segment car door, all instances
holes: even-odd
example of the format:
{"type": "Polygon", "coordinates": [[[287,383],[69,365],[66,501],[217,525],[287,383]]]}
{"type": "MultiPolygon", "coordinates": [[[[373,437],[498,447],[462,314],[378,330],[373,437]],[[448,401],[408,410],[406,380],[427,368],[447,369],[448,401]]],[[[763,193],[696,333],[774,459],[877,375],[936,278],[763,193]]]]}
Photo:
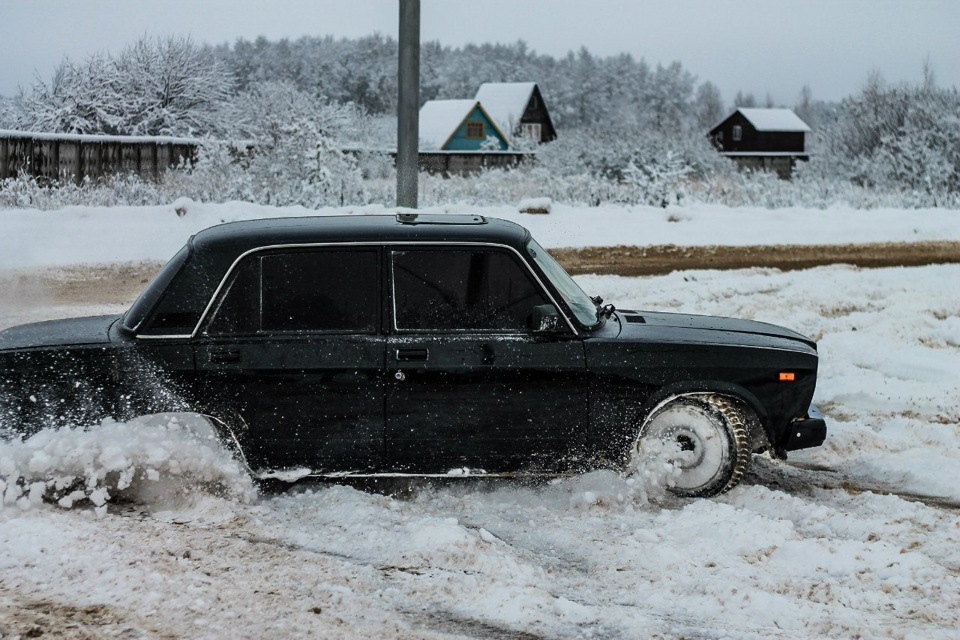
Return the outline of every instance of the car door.
{"type": "Polygon", "coordinates": [[[553,302],[529,269],[512,250],[503,247],[473,246],[438,248],[411,246],[390,248],[388,254],[390,332],[387,338],[386,456],[396,469],[414,472],[441,472],[460,467],[490,471],[553,470],[569,467],[585,439],[587,416],[587,390],[583,344],[572,332],[542,335],[529,330],[529,317],[535,306],[553,302]]]}
{"type": "Polygon", "coordinates": [[[196,345],[196,364],[204,389],[202,396],[211,400],[212,411],[220,410],[241,424],[242,447],[250,465],[256,469],[303,467],[316,471],[346,470],[375,471],[383,462],[383,368],[384,340],[380,334],[381,288],[380,250],[375,247],[311,247],[298,249],[263,251],[250,254],[238,264],[212,306],[213,313],[196,345]]]}

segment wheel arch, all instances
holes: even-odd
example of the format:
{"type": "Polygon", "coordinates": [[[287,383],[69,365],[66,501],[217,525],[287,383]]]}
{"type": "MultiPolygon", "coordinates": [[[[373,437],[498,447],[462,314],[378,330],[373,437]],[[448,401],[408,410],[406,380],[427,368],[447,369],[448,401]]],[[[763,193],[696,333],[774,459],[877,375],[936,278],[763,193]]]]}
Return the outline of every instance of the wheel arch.
{"type": "Polygon", "coordinates": [[[673,383],[661,387],[649,396],[641,405],[636,415],[636,422],[633,426],[638,434],[646,420],[655,410],[668,401],[678,397],[708,394],[724,396],[739,404],[743,405],[752,412],[758,424],[752,425],[751,432],[755,445],[761,445],[766,448],[771,448],[773,440],[771,436],[769,415],[765,406],[754,393],[741,385],[717,380],[698,380],[673,383]],[[758,441],[756,436],[762,436],[762,442],[758,441]]]}
{"type": "Polygon", "coordinates": [[[699,380],[673,383],[661,387],[653,393],[642,403],[638,416],[641,423],[652,410],[666,400],[672,397],[699,394],[710,394],[726,396],[746,404],[765,426],[768,421],[768,413],[765,407],[758,397],[748,389],[738,384],[716,380],[699,380]]]}

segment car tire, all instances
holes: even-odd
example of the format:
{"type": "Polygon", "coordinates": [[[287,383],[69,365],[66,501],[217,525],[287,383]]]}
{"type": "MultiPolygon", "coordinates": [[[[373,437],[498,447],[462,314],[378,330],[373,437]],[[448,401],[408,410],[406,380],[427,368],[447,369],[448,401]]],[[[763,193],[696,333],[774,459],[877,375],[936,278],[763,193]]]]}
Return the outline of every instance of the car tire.
{"type": "Polygon", "coordinates": [[[714,394],[690,394],[671,398],[657,405],[643,421],[633,454],[647,460],[654,455],[662,455],[679,469],[674,485],[668,488],[672,494],[684,497],[705,497],[718,495],[730,490],[738,484],[749,465],[752,456],[747,409],[728,397],[714,394]],[[676,454],[664,449],[664,445],[677,445],[676,454]]]}

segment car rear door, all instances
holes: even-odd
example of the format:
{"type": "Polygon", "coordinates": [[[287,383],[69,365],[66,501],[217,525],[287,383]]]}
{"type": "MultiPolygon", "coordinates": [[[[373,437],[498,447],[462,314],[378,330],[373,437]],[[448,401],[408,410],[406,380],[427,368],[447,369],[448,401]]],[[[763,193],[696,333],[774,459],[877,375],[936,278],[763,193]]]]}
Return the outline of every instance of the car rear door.
{"type": "Polygon", "coordinates": [[[517,254],[508,248],[479,245],[439,248],[424,246],[393,247],[388,250],[388,329],[386,361],[387,376],[385,428],[387,460],[394,469],[413,472],[441,472],[460,467],[490,471],[555,470],[574,465],[585,440],[587,421],[587,389],[583,343],[571,332],[546,335],[534,334],[527,325],[534,306],[552,303],[548,295],[517,254]]]}
{"type": "Polygon", "coordinates": [[[225,412],[224,419],[239,421],[244,452],[255,470],[306,467],[314,471],[377,470],[383,462],[383,391],[384,337],[380,334],[381,292],[380,248],[374,247],[323,247],[254,252],[236,265],[211,308],[210,318],[196,345],[195,358],[204,396],[210,403],[212,412],[225,412]]]}

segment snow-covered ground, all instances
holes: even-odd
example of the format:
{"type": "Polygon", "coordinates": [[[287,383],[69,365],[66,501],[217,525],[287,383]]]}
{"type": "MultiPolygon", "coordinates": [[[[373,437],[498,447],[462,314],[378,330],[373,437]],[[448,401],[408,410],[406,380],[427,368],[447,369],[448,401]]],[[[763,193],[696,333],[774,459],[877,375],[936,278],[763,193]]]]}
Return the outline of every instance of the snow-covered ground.
{"type": "MultiPolygon", "coordinates": [[[[611,472],[598,472],[537,486],[472,480],[387,487],[393,494],[317,484],[286,494],[259,494],[229,455],[187,424],[187,418],[105,424],[85,431],[44,432],[30,441],[0,444],[0,479],[26,478],[27,495],[8,490],[0,517],[0,637],[37,629],[56,637],[371,637],[956,638],[960,624],[960,293],[960,264],[872,270],[835,266],[785,273],[774,270],[686,271],[655,277],[582,276],[580,285],[620,307],[674,310],[753,318],[787,325],[818,339],[822,360],[816,401],[827,415],[830,432],[825,447],[792,454],[788,465],[756,456],[754,470],[739,487],[718,499],[665,499],[649,478],[624,479],[611,472]],[[85,479],[77,494],[58,488],[68,476],[85,479]]],[[[521,220],[551,247],[633,243],[756,244],[838,242],[960,239],[958,212],[776,212],[730,209],[555,209],[548,216],[522,216],[503,209],[482,212],[521,220]]],[[[169,210],[71,210],[49,213],[0,211],[3,266],[27,269],[58,264],[168,257],[192,231],[223,218],[265,215],[262,207],[193,204],[182,219],[169,210]]]]}

